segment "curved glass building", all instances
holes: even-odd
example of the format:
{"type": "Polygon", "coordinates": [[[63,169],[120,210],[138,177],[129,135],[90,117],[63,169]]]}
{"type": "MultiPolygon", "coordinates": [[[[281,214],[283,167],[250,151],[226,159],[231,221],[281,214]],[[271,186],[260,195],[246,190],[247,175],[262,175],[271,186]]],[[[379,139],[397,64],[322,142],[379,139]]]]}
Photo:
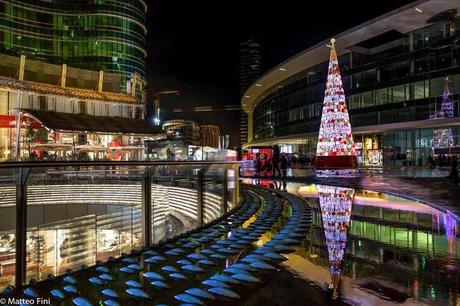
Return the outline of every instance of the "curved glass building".
{"type": "Polygon", "coordinates": [[[72,67],[96,70],[100,70],[124,75],[124,82],[132,77],[135,72],[143,79],[145,74],[145,59],[146,55],[145,44],[146,27],[144,23],[147,6],[144,0],[0,0],[0,52],[13,55],[23,54],[30,58],[40,58],[56,64],[65,63],[72,67]]]}
{"type": "MultiPolygon", "coordinates": [[[[359,161],[366,165],[426,165],[429,156],[435,154],[460,154],[460,111],[459,104],[460,82],[460,3],[456,0],[425,0],[412,3],[335,36],[341,72],[355,140],[359,150],[359,161]],[[450,106],[449,111],[445,110],[446,100],[450,106]]],[[[328,39],[298,54],[277,66],[254,82],[242,96],[241,105],[248,115],[248,141],[244,147],[280,144],[282,151],[289,153],[315,154],[327,73],[330,48],[328,39]]]]}

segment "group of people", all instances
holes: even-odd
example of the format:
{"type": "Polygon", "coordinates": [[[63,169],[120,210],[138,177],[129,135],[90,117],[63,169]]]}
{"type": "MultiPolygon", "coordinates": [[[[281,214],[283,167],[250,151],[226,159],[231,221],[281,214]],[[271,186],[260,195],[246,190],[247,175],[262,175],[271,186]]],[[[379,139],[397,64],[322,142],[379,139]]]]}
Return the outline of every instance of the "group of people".
{"type": "Polygon", "coordinates": [[[457,186],[459,182],[458,164],[460,161],[460,159],[459,161],[455,155],[450,161],[451,165],[451,169],[449,175],[449,177],[454,185],[457,186]]]}
{"type": "Polygon", "coordinates": [[[268,158],[267,154],[262,157],[258,155],[256,160],[255,171],[255,177],[275,177],[286,178],[287,174],[287,169],[289,165],[288,157],[284,154],[280,154],[279,148],[276,144],[273,148],[272,158],[268,158]]]}
{"type": "Polygon", "coordinates": [[[428,164],[430,169],[434,169],[436,166],[443,167],[449,167],[453,164],[454,160],[456,162],[458,158],[455,156],[451,156],[443,154],[440,154],[436,159],[432,156],[429,156],[428,159],[428,164]]]}
{"type": "Polygon", "coordinates": [[[442,154],[436,159],[431,156],[429,156],[428,161],[429,168],[432,170],[436,168],[436,166],[443,167],[450,167],[450,171],[448,176],[451,180],[454,185],[458,185],[459,181],[459,167],[460,159],[457,158],[457,156],[447,156],[442,154]]]}

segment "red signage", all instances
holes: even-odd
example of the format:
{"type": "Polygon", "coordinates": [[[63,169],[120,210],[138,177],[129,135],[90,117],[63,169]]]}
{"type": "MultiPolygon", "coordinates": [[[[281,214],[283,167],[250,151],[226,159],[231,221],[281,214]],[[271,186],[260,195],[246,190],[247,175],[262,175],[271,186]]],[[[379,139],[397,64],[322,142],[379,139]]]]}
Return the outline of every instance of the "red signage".
{"type": "MultiPolygon", "coordinates": [[[[16,126],[16,116],[14,115],[0,115],[0,128],[15,128],[16,126]]],[[[23,126],[24,128],[25,121],[28,121],[34,129],[39,129],[41,126],[41,124],[35,120],[29,117],[21,117],[22,128],[23,126]]]]}
{"type": "Polygon", "coordinates": [[[0,115],[0,128],[14,128],[16,125],[16,117],[13,115],[0,115]]]}

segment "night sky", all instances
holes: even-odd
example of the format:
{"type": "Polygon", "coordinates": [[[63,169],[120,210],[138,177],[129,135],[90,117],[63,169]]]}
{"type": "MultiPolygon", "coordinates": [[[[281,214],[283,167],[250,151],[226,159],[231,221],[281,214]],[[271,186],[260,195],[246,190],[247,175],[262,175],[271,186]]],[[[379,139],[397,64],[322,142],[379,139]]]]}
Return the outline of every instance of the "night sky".
{"type": "MultiPolygon", "coordinates": [[[[239,104],[239,43],[251,35],[260,41],[262,54],[262,70],[266,71],[293,55],[329,37],[392,10],[413,0],[359,1],[320,1],[296,0],[273,1],[251,0],[216,0],[212,1],[196,0],[192,1],[180,0],[153,0],[148,2],[149,8],[147,19],[148,34],[147,41],[147,75],[150,93],[163,89],[179,89],[183,94],[179,97],[163,97],[162,106],[165,110],[182,107],[235,104],[239,104]]],[[[196,113],[168,114],[165,119],[182,117],[192,119],[205,123],[220,123],[224,133],[231,134],[232,145],[236,145],[239,129],[238,114],[219,113],[212,114],[196,113]]]]}

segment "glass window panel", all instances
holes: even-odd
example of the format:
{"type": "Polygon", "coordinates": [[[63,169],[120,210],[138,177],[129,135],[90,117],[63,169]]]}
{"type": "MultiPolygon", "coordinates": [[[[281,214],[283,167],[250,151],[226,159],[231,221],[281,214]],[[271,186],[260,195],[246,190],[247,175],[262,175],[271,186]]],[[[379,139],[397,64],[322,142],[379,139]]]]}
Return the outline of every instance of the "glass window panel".
{"type": "Polygon", "coordinates": [[[430,71],[430,64],[428,56],[423,58],[419,58],[414,60],[414,74],[418,74],[423,73],[430,71]]]}
{"type": "Polygon", "coordinates": [[[443,94],[444,82],[445,84],[444,78],[436,78],[430,80],[430,96],[433,97],[440,96],[443,94]]]}
{"type": "Polygon", "coordinates": [[[460,74],[455,74],[453,77],[452,88],[452,92],[455,93],[460,93],[460,74]]]}
{"type": "Polygon", "coordinates": [[[366,85],[374,84],[376,81],[377,80],[376,75],[376,69],[372,69],[364,71],[363,76],[363,84],[366,85]]]}
{"type": "Polygon", "coordinates": [[[380,81],[387,81],[391,80],[392,69],[391,65],[387,65],[380,68],[379,72],[380,76],[380,81]]]}
{"type": "Polygon", "coordinates": [[[436,54],[435,67],[436,70],[450,68],[452,64],[452,55],[451,51],[447,51],[449,52],[445,52],[438,54],[436,54]]]}
{"type": "Polygon", "coordinates": [[[429,39],[430,45],[432,45],[444,38],[444,24],[443,22],[439,22],[439,23],[434,24],[429,27],[429,39]]]}
{"type": "Polygon", "coordinates": [[[396,78],[401,78],[408,77],[410,74],[410,61],[402,61],[404,62],[399,62],[394,65],[393,72],[393,77],[396,78]]]}
{"type": "Polygon", "coordinates": [[[424,47],[424,30],[422,29],[417,31],[416,30],[413,34],[412,32],[413,42],[413,49],[415,50],[420,49],[424,47]]]}
{"type": "Polygon", "coordinates": [[[374,106],[373,96],[373,92],[371,91],[366,92],[362,93],[362,95],[363,107],[367,107],[374,106]]]}
{"type": "Polygon", "coordinates": [[[413,99],[422,99],[426,97],[425,94],[425,88],[424,83],[422,80],[421,82],[413,83],[412,85],[412,89],[413,99]]]}
{"type": "Polygon", "coordinates": [[[405,85],[400,85],[398,86],[394,86],[392,95],[393,97],[393,103],[405,101],[406,99],[405,89],[405,85]]]}
{"type": "Polygon", "coordinates": [[[8,91],[0,90],[0,114],[8,114],[8,91]]]}
{"type": "Polygon", "coordinates": [[[360,88],[363,84],[363,76],[362,72],[360,72],[352,75],[353,88],[360,88]]]}
{"type": "Polygon", "coordinates": [[[376,90],[376,101],[378,105],[384,104],[391,103],[391,99],[389,99],[388,92],[388,88],[384,88],[376,90]]]}

